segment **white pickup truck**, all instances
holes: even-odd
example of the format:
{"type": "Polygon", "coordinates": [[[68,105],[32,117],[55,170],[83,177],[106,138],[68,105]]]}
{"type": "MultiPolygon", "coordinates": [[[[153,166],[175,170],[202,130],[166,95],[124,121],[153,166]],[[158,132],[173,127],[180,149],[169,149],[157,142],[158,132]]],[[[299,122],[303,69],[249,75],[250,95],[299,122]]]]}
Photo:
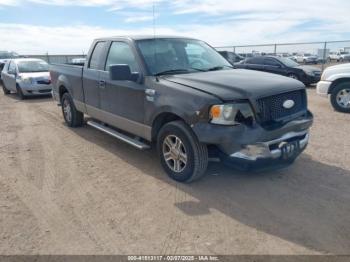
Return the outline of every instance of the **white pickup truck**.
{"type": "Polygon", "coordinates": [[[321,77],[321,81],[317,85],[317,92],[319,95],[327,97],[330,96],[331,103],[335,110],[341,112],[350,113],[350,63],[346,63],[348,64],[343,64],[329,67],[325,69],[321,77]]]}
{"type": "Polygon", "coordinates": [[[331,52],[328,57],[328,60],[331,61],[343,62],[344,61],[350,61],[350,53],[348,52],[343,51],[339,51],[337,52],[331,52]]]}

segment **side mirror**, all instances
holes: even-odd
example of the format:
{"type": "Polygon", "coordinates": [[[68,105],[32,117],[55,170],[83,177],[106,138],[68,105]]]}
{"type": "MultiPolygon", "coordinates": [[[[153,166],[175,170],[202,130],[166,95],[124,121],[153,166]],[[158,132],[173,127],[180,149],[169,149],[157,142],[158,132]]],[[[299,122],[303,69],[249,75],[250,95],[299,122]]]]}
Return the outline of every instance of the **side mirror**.
{"type": "Polygon", "coordinates": [[[115,64],[117,65],[112,65],[109,67],[109,71],[110,79],[116,81],[136,81],[137,79],[138,78],[134,76],[136,75],[132,73],[129,65],[123,64],[115,64]]]}

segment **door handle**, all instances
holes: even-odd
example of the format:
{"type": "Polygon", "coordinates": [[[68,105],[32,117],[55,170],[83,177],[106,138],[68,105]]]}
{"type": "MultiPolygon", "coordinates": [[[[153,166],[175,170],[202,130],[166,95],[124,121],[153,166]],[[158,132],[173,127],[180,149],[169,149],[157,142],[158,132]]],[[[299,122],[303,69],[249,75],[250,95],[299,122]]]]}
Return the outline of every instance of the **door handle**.
{"type": "Polygon", "coordinates": [[[156,93],[157,92],[153,89],[146,89],[145,92],[146,95],[149,96],[154,96],[156,93]]]}
{"type": "Polygon", "coordinates": [[[101,88],[105,88],[106,86],[106,81],[102,80],[100,80],[99,83],[99,87],[101,88]]]}

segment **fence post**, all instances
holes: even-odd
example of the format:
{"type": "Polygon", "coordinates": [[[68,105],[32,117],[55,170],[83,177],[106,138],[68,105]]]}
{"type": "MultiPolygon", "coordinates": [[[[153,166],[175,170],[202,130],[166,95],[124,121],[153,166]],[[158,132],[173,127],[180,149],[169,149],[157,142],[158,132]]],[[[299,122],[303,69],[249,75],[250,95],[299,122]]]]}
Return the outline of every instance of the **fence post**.
{"type": "Polygon", "coordinates": [[[327,42],[324,42],[323,56],[322,67],[322,71],[323,71],[325,66],[326,60],[326,54],[327,42]]]}
{"type": "Polygon", "coordinates": [[[46,54],[47,58],[47,62],[50,63],[50,59],[48,51],[46,54]]]}
{"type": "Polygon", "coordinates": [[[278,54],[277,53],[277,44],[274,44],[274,55],[278,54]]]}

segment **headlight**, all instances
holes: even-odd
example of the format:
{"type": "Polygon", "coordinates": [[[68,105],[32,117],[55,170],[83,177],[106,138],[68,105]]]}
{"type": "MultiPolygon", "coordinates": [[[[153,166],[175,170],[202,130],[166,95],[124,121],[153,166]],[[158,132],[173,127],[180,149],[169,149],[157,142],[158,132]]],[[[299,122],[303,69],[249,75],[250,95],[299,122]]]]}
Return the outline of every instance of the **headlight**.
{"type": "Polygon", "coordinates": [[[306,74],[310,76],[315,76],[314,72],[310,71],[304,71],[305,73],[306,74]]]}
{"type": "Polygon", "coordinates": [[[248,124],[252,124],[254,119],[254,114],[252,110],[250,105],[247,103],[233,103],[235,104],[230,104],[216,105],[212,106],[210,110],[210,115],[211,123],[215,124],[224,125],[234,125],[243,123],[248,124]]]}
{"type": "Polygon", "coordinates": [[[20,76],[17,78],[25,84],[32,84],[33,82],[33,78],[29,77],[26,77],[20,76]]]}

